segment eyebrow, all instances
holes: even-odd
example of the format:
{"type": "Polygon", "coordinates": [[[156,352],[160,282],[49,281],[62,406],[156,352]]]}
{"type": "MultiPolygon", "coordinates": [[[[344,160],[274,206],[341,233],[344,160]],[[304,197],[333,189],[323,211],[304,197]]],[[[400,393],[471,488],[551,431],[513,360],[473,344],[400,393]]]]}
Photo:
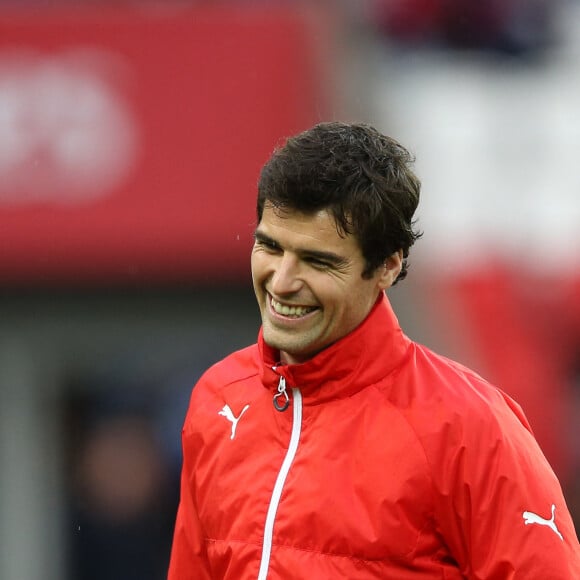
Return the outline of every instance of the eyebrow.
{"type": "MultiPolygon", "coordinates": [[[[342,256],[335,253],[310,249],[297,249],[296,252],[302,258],[307,257],[314,258],[328,263],[336,267],[339,267],[347,264],[348,260],[342,256]]],[[[254,237],[256,241],[278,248],[282,249],[279,243],[274,239],[260,231],[256,230],[254,233],[254,237]]]]}

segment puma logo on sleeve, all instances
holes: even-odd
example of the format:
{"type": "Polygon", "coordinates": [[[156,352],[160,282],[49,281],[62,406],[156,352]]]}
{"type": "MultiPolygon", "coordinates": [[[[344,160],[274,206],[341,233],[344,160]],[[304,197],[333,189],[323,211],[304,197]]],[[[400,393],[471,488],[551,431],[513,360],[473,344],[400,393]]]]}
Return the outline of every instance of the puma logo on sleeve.
{"type": "Polygon", "coordinates": [[[248,404],[243,408],[239,416],[235,417],[230,407],[226,404],[218,413],[219,415],[223,416],[232,423],[230,440],[233,440],[235,436],[237,425],[243,414],[249,409],[250,405],[248,404]]]}
{"type": "Polygon", "coordinates": [[[524,511],[522,515],[525,525],[532,524],[536,524],[548,527],[563,541],[563,537],[556,525],[555,520],[555,511],[556,507],[555,504],[552,504],[551,509],[552,516],[550,520],[544,518],[532,512],[528,511],[524,511]]]}

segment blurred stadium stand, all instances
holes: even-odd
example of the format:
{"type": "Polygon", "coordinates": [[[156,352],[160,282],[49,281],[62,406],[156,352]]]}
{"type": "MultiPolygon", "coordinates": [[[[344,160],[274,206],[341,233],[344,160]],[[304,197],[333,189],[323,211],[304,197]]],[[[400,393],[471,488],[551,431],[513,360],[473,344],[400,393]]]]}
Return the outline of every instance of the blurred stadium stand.
{"type": "Polygon", "coordinates": [[[580,3],[525,0],[479,3],[474,0],[330,0],[320,3],[248,0],[152,2],[0,0],[0,523],[0,579],[5,580],[163,579],[175,508],[180,459],[179,438],[191,386],[209,363],[254,340],[259,322],[250,286],[248,257],[253,229],[255,185],[259,168],[279,139],[323,119],[338,118],[371,121],[413,149],[424,190],[419,224],[426,233],[413,254],[411,276],[390,294],[404,327],[412,337],[475,368],[518,399],[563,484],[578,526],[580,515],[580,181],[576,159],[580,146],[580,3]]]}

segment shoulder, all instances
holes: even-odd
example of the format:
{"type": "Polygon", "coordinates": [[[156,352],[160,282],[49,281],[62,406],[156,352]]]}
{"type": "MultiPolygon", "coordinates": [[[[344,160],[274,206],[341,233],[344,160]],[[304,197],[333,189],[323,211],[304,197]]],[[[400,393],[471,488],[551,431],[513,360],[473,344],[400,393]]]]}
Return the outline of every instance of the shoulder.
{"type": "Polygon", "coordinates": [[[419,439],[433,471],[443,478],[451,477],[484,480],[488,477],[492,466],[498,476],[509,478],[518,474],[517,480],[521,483],[533,474],[543,472],[552,482],[553,474],[534,436],[529,423],[521,407],[505,393],[472,370],[458,363],[417,345],[414,357],[414,366],[407,381],[413,398],[405,408],[401,408],[419,439]]]}
{"type": "Polygon", "coordinates": [[[424,452],[431,466],[442,466],[461,458],[466,450],[477,466],[483,466],[502,457],[511,457],[512,462],[525,459],[535,464],[545,461],[526,417],[520,406],[500,389],[487,381],[476,372],[459,363],[437,354],[421,345],[414,345],[411,359],[393,389],[394,403],[405,417],[423,447],[424,452]]]}
{"type": "Polygon", "coordinates": [[[191,426],[196,420],[207,411],[213,416],[215,409],[223,407],[228,391],[244,390],[239,388],[240,383],[247,383],[258,377],[259,363],[259,356],[257,346],[255,344],[234,352],[211,366],[204,372],[193,388],[185,422],[185,427],[191,426]]]}
{"type": "Polygon", "coordinates": [[[468,428],[482,423],[491,428],[495,425],[503,428],[513,423],[518,429],[522,428],[529,432],[531,428],[520,406],[498,387],[492,384],[475,371],[458,362],[438,354],[420,344],[414,344],[412,360],[406,371],[407,385],[416,410],[434,414],[439,419],[445,418],[451,422],[468,428]]]}
{"type": "Polygon", "coordinates": [[[196,387],[201,386],[220,388],[255,375],[258,373],[258,365],[259,355],[257,345],[253,344],[230,354],[207,369],[198,382],[196,387]]]}

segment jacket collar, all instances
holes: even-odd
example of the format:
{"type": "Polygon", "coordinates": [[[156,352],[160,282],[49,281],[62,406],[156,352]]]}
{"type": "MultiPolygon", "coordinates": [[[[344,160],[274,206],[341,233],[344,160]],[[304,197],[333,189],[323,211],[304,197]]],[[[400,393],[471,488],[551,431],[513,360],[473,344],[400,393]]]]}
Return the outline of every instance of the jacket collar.
{"type": "Polygon", "coordinates": [[[264,342],[262,328],[259,333],[258,345],[261,361],[260,376],[265,388],[276,390],[280,376],[284,376],[288,387],[300,388],[306,404],[317,404],[330,399],[350,396],[366,386],[373,384],[384,378],[400,365],[411,342],[403,333],[385,293],[381,293],[369,315],[355,330],[327,348],[305,363],[288,365],[279,365],[279,353],[264,342]]]}

